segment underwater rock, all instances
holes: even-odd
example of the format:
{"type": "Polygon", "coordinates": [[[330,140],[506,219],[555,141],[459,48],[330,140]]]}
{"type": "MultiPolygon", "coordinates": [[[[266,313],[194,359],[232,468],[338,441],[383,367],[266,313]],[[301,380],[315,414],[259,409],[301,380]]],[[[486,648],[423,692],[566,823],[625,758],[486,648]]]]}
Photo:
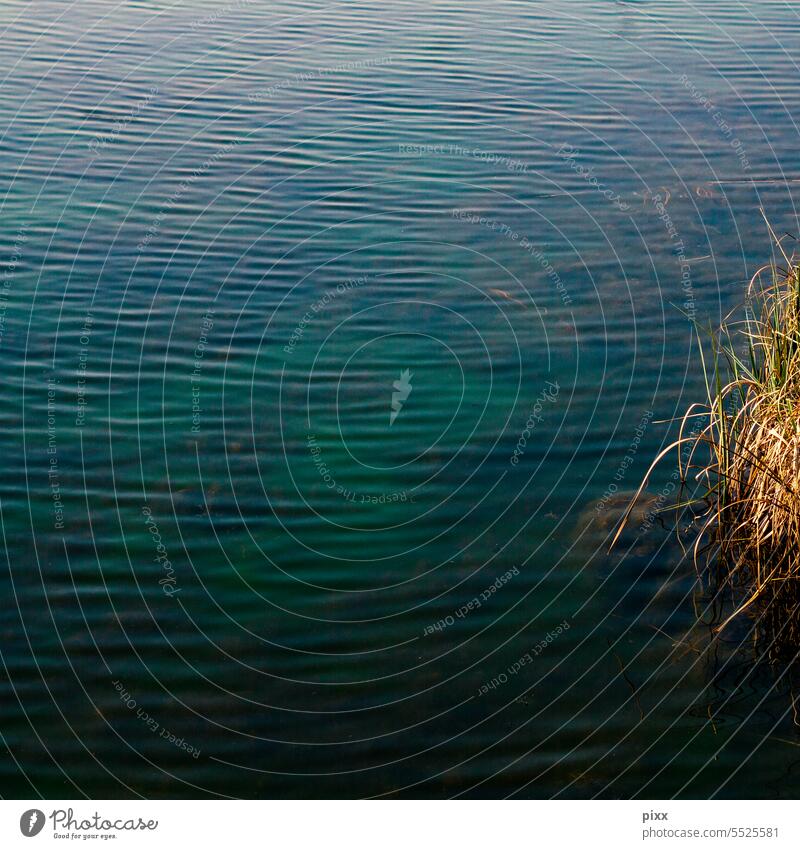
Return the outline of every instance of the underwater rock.
{"type": "Polygon", "coordinates": [[[674,513],[661,497],[645,491],[637,497],[635,491],[624,491],[605,496],[591,503],[581,512],[575,527],[576,547],[583,554],[584,566],[600,577],[607,577],[613,573],[626,576],[639,585],[632,592],[651,596],[656,595],[665,580],[681,577],[680,585],[684,590],[683,577],[694,571],[685,564],[680,565],[686,556],[681,546],[674,522],[674,513]],[[615,542],[615,537],[624,518],[625,522],[615,542]],[[649,577],[645,583],[640,582],[645,574],[649,577]]]}
{"type": "Polygon", "coordinates": [[[648,546],[646,537],[659,538],[659,545],[663,540],[664,534],[669,530],[660,511],[664,506],[657,495],[645,491],[638,495],[634,490],[612,493],[590,503],[579,515],[576,528],[579,533],[598,546],[609,547],[626,513],[630,509],[623,529],[614,547],[620,550],[626,550],[633,546],[648,546]]]}

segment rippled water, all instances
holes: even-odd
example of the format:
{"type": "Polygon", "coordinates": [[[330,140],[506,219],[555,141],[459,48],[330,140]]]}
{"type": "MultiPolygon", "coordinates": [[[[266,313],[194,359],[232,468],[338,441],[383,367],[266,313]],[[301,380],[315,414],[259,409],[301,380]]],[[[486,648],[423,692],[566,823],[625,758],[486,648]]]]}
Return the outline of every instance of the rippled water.
{"type": "MultiPolygon", "coordinates": [[[[745,625],[709,656],[707,630],[695,627],[692,569],[659,523],[606,554],[619,509],[675,426],[663,424],[704,394],[691,319],[713,323],[743,300],[745,281],[771,253],[760,205],[778,233],[796,233],[799,17],[787,2],[351,2],[7,3],[0,10],[4,62],[0,87],[2,262],[0,343],[3,450],[0,502],[4,548],[1,790],[4,796],[495,796],[540,797],[795,796],[799,744],[781,671],[749,662],[745,625]]],[[[669,462],[649,486],[662,505],[675,482],[669,462]]]]}

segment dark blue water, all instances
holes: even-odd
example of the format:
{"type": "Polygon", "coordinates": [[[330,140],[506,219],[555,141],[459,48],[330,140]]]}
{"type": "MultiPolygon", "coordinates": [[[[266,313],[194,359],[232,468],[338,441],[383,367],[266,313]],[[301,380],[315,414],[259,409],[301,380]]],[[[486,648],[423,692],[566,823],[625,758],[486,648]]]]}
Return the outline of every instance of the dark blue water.
{"type": "MultiPolygon", "coordinates": [[[[238,796],[795,797],[799,749],[783,670],[760,662],[745,622],[711,645],[692,569],[669,530],[640,516],[613,553],[606,550],[620,511],[660,448],[677,435],[672,418],[705,395],[693,321],[713,324],[743,301],[746,282],[773,251],[760,206],[778,234],[797,234],[800,16],[787,2],[343,2],[10,2],[0,8],[0,212],[3,272],[0,306],[3,573],[0,791],[9,797],[238,796]]],[[[648,496],[663,506],[675,496],[675,462],[667,461],[648,485],[648,496]]]]}

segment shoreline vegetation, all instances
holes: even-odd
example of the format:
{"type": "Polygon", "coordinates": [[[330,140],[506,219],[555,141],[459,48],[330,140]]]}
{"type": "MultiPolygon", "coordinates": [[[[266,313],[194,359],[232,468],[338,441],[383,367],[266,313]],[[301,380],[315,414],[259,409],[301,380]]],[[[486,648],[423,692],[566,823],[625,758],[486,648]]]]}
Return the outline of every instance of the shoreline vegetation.
{"type": "Polygon", "coordinates": [[[620,523],[612,543],[614,547],[654,469],[677,448],[681,494],[673,508],[680,514],[679,528],[687,517],[694,535],[690,550],[701,582],[718,609],[724,609],[714,630],[718,635],[735,619],[746,613],[755,619],[754,634],[768,641],[767,652],[773,658],[796,651],[800,634],[797,611],[800,607],[800,265],[796,256],[788,256],[770,228],[783,261],[761,267],[750,280],[743,319],[728,317],[717,330],[706,329],[707,341],[699,344],[708,398],[690,406],[680,421],[679,437],[656,457],[620,523]]]}

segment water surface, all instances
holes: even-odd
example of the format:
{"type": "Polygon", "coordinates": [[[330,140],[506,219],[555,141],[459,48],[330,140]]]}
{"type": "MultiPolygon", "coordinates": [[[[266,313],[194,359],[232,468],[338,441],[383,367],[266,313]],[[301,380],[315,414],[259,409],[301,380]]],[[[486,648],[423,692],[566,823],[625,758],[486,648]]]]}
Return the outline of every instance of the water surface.
{"type": "MultiPolygon", "coordinates": [[[[796,233],[799,18],[786,2],[359,2],[23,3],[11,0],[0,9],[4,62],[0,87],[2,287],[0,302],[3,574],[2,793],[17,797],[236,796],[795,797],[798,742],[782,672],[751,661],[746,624],[708,655],[708,630],[695,628],[692,568],[659,522],[605,552],[620,506],[675,430],[668,422],[704,392],[692,321],[714,323],[743,300],[746,281],[771,254],[760,206],[778,233],[796,233]]],[[[676,479],[668,462],[649,484],[652,497],[670,498],[676,479]]]]}

